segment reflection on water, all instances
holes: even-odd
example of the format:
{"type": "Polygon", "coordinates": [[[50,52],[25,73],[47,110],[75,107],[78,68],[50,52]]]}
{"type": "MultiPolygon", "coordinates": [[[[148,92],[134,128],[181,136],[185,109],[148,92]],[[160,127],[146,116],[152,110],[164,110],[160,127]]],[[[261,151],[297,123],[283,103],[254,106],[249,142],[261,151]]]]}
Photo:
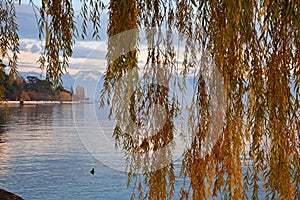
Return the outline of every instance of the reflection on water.
{"type": "MultiPolygon", "coordinates": [[[[106,116],[103,111],[99,111],[97,105],[92,104],[88,105],[79,104],[77,105],[52,105],[26,106],[21,109],[17,108],[10,108],[8,121],[4,120],[3,108],[0,108],[0,187],[19,195],[26,200],[69,199],[87,200],[92,199],[114,199],[118,200],[129,199],[133,188],[126,189],[127,175],[123,172],[114,169],[121,169],[125,166],[120,159],[122,158],[119,153],[114,151],[113,142],[111,137],[113,126],[112,122],[104,121],[106,116]],[[90,174],[91,168],[95,168],[95,175],[90,174]]],[[[177,182],[175,190],[175,195],[174,199],[178,199],[178,196],[183,179],[178,178],[179,174],[180,162],[175,163],[177,182]]],[[[261,195],[264,191],[260,191],[261,195]]]]}
{"type": "MultiPolygon", "coordinates": [[[[74,112],[76,112],[76,116],[84,116],[78,119],[77,126],[80,121],[87,122],[90,113],[85,113],[88,107],[94,108],[94,105],[80,105],[52,105],[26,106],[21,109],[17,108],[10,108],[8,121],[4,121],[3,116],[3,109],[0,107],[0,187],[18,194],[25,199],[122,199],[129,199],[131,190],[126,188],[126,182],[127,176],[125,173],[111,169],[92,157],[81,142],[74,123],[74,112]],[[94,176],[89,173],[94,166],[96,174],[94,176]]],[[[111,134],[110,130],[106,129],[109,136],[111,134]]]]}

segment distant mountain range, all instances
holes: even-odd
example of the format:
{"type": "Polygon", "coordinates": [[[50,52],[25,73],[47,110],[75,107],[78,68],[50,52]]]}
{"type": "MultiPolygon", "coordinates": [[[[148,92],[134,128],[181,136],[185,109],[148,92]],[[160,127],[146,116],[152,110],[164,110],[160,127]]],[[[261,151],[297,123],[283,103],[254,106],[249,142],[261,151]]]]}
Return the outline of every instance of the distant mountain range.
{"type": "MultiPolygon", "coordinates": [[[[87,97],[92,101],[101,99],[100,98],[100,93],[103,85],[104,79],[104,78],[103,74],[97,71],[80,71],[75,74],[71,74],[67,73],[62,76],[63,86],[67,91],[71,91],[71,86],[73,87],[73,91],[75,92],[78,85],[84,87],[85,95],[85,97],[87,97]]],[[[20,72],[19,75],[23,77],[27,81],[26,77],[31,76],[35,76],[41,79],[45,79],[45,76],[41,75],[40,73],[34,72],[20,72]]],[[[189,85],[190,89],[194,84],[195,79],[189,76],[186,80],[189,85]]]]}
{"type": "Polygon", "coordinates": [[[19,76],[23,77],[26,81],[28,81],[27,77],[32,76],[36,77],[40,79],[45,79],[45,76],[40,73],[34,72],[19,72],[19,76]]]}
{"type": "MultiPolygon", "coordinates": [[[[84,87],[85,92],[85,96],[91,98],[89,99],[93,101],[95,100],[99,100],[100,96],[101,89],[103,84],[103,74],[97,71],[81,71],[75,74],[71,74],[67,73],[62,76],[63,87],[67,90],[70,91],[72,86],[75,93],[76,88],[78,85],[84,87]]],[[[45,79],[45,76],[37,72],[19,72],[19,76],[22,76],[27,82],[27,77],[30,76],[34,76],[39,78],[40,79],[45,79]]]]}
{"type": "Polygon", "coordinates": [[[84,87],[85,92],[85,96],[90,98],[90,100],[99,100],[100,96],[100,94],[104,79],[103,78],[103,74],[97,71],[80,71],[77,73],[72,75],[68,73],[64,74],[62,77],[63,85],[66,90],[70,90],[72,85],[74,90],[74,92],[78,85],[84,87]]]}

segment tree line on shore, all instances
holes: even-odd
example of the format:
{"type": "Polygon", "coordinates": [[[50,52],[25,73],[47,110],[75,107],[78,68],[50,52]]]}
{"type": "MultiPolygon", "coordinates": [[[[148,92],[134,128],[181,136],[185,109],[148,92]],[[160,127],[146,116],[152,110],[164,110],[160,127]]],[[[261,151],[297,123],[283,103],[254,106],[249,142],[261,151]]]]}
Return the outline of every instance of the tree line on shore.
{"type": "Polygon", "coordinates": [[[21,101],[27,101],[31,100],[36,101],[47,101],[56,100],[67,101],[71,101],[73,95],[72,91],[68,91],[62,87],[60,87],[55,91],[53,90],[52,83],[46,80],[42,80],[37,77],[33,76],[28,76],[27,81],[22,77],[17,76],[15,79],[11,80],[8,74],[2,73],[0,81],[2,82],[1,84],[5,90],[5,95],[0,99],[4,100],[21,101]]]}

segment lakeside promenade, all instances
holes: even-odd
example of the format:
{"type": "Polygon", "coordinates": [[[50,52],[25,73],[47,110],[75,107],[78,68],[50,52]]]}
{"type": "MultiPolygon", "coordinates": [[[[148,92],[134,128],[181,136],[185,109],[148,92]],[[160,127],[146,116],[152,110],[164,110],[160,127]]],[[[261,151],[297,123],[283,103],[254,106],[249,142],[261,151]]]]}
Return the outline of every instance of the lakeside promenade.
{"type": "Polygon", "coordinates": [[[6,106],[10,107],[14,107],[30,105],[44,105],[61,104],[78,104],[83,102],[77,101],[0,101],[0,107],[6,106]]]}

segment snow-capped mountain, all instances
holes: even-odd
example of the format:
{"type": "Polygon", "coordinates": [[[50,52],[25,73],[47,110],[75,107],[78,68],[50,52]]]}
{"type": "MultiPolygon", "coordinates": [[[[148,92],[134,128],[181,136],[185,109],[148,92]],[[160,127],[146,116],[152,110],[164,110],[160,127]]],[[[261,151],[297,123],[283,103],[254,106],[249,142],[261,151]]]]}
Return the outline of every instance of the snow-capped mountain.
{"type": "Polygon", "coordinates": [[[36,72],[19,72],[18,76],[19,75],[21,77],[23,77],[27,82],[27,77],[32,76],[36,77],[43,80],[44,78],[45,80],[45,76],[43,74],[36,72]]]}
{"type": "MultiPolygon", "coordinates": [[[[85,97],[88,97],[91,101],[98,100],[100,96],[100,92],[102,88],[103,82],[103,74],[97,71],[80,71],[79,73],[73,74],[66,73],[62,76],[62,80],[63,86],[66,90],[71,91],[71,87],[73,87],[74,93],[75,91],[77,86],[80,86],[84,88],[85,93],[85,97]]],[[[27,82],[27,76],[34,76],[40,79],[45,79],[45,76],[37,72],[19,72],[19,76],[23,77],[27,82]]]]}
{"type": "Polygon", "coordinates": [[[75,79],[87,81],[99,81],[99,80],[103,75],[103,74],[97,71],[80,71],[78,72],[73,76],[75,79]]]}
{"type": "MultiPolygon", "coordinates": [[[[66,73],[62,76],[62,80],[63,86],[66,90],[71,91],[71,87],[73,87],[74,94],[76,91],[76,86],[80,86],[84,88],[85,96],[86,97],[93,101],[97,100],[96,101],[100,99],[100,92],[101,92],[104,80],[103,74],[97,71],[80,71],[75,74],[72,74],[66,73]]],[[[40,73],[34,72],[20,72],[19,74],[24,78],[26,79],[26,77],[31,76],[35,76],[41,79],[45,79],[45,77],[40,75],[40,73]]],[[[195,78],[189,77],[186,80],[189,85],[190,88],[193,88],[195,83],[195,78]]]]}
{"type": "Polygon", "coordinates": [[[67,72],[68,73],[66,73],[62,76],[62,80],[63,86],[66,90],[71,91],[71,86],[74,87],[75,80],[73,76],[75,75],[72,75],[67,72]]]}
{"type": "Polygon", "coordinates": [[[101,89],[103,84],[103,74],[97,71],[81,71],[77,73],[73,75],[72,75],[68,73],[62,76],[63,86],[68,90],[70,90],[72,85],[74,91],[75,91],[77,86],[80,86],[84,88],[85,93],[85,97],[87,97],[91,100],[99,100],[100,94],[101,89]]]}

